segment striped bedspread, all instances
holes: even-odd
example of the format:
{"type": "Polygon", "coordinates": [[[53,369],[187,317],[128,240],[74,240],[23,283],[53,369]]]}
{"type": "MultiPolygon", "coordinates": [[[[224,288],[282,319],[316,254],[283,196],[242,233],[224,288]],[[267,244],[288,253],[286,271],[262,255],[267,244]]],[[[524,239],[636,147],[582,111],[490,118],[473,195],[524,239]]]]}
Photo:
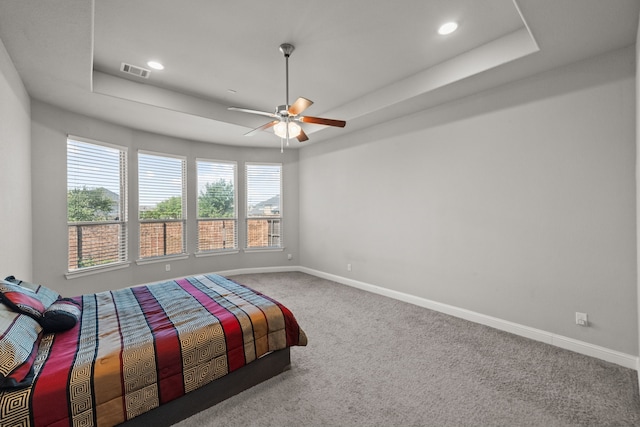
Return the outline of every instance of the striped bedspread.
{"type": "Polygon", "coordinates": [[[82,308],[81,318],[75,328],[65,332],[43,336],[35,365],[36,377],[31,387],[0,393],[0,425],[7,426],[111,426],[125,421],[183,395],[233,371],[269,352],[296,345],[306,345],[307,339],[291,312],[277,301],[223,277],[211,274],[190,277],[154,284],[76,297],[82,308]]]}

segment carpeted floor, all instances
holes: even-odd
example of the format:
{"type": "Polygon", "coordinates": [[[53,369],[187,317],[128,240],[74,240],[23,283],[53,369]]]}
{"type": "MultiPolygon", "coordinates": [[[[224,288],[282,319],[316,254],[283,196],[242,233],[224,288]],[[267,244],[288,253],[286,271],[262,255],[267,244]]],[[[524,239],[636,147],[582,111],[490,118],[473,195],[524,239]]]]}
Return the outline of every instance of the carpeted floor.
{"type": "Polygon", "coordinates": [[[292,348],[292,369],[192,417],[176,425],[181,427],[224,426],[526,426],[640,426],[640,401],[636,371],[419,307],[301,273],[271,273],[235,276],[231,278],[281,301],[291,309],[309,338],[309,346],[292,348]]]}

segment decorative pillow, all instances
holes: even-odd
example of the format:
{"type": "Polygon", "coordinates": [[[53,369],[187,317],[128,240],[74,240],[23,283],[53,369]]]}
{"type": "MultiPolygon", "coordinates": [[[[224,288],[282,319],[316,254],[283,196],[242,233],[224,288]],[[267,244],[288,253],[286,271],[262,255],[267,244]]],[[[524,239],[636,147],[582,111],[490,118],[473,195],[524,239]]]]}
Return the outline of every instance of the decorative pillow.
{"type": "Polygon", "coordinates": [[[52,304],[60,298],[60,294],[51,289],[44,286],[24,281],[17,279],[13,276],[9,276],[4,279],[7,281],[33,291],[37,294],[39,298],[42,302],[46,309],[52,304]]]}
{"type": "Polygon", "coordinates": [[[25,315],[15,312],[0,304],[0,389],[24,387],[31,384],[34,376],[33,363],[37,354],[42,328],[34,319],[25,315]]]}
{"type": "Polygon", "coordinates": [[[54,303],[45,311],[40,323],[44,329],[45,333],[66,331],[74,327],[80,318],[80,309],[76,302],[67,298],[62,298],[54,303]]]}
{"type": "Polygon", "coordinates": [[[13,310],[19,313],[25,314],[39,321],[43,317],[46,307],[35,292],[27,288],[22,287],[6,281],[0,281],[0,301],[13,310]]]}

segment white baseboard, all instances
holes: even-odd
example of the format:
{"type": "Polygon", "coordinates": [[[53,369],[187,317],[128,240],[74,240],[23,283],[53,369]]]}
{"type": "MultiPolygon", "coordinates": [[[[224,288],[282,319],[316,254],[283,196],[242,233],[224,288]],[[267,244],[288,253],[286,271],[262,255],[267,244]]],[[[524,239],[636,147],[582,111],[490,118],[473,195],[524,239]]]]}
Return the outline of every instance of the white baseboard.
{"type": "Polygon", "coordinates": [[[217,274],[224,276],[247,274],[269,273],[290,272],[303,272],[302,268],[298,266],[279,266],[275,267],[267,267],[245,268],[214,272],[217,274]]]}
{"type": "Polygon", "coordinates": [[[298,271],[370,292],[385,296],[484,325],[500,330],[549,344],[619,365],[631,369],[640,370],[640,358],[636,356],[627,354],[571,338],[486,315],[468,310],[370,284],[304,267],[297,266],[289,267],[274,267],[252,268],[224,271],[217,274],[225,275],[298,271]]]}

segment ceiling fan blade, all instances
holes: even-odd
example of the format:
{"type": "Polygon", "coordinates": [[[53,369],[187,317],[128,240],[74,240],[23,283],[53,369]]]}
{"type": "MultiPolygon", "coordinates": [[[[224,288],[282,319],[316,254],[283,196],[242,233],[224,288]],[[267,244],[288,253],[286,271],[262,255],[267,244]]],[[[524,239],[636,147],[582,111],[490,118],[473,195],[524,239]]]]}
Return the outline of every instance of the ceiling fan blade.
{"type": "Polygon", "coordinates": [[[265,124],[246,133],[244,136],[251,136],[261,131],[263,131],[272,127],[276,124],[279,123],[279,120],[275,120],[265,124]]]}
{"type": "Polygon", "coordinates": [[[248,113],[261,115],[274,118],[278,118],[279,116],[274,113],[267,112],[256,110],[242,108],[236,107],[228,107],[228,110],[232,111],[236,111],[248,113]]]}
{"type": "Polygon", "coordinates": [[[297,137],[298,141],[301,142],[307,141],[309,139],[305,132],[302,129],[297,137]]]}
{"type": "Polygon", "coordinates": [[[341,127],[345,127],[347,121],[341,120],[337,120],[317,117],[307,116],[301,116],[296,119],[305,123],[310,123],[330,126],[341,127]]]}
{"type": "Polygon", "coordinates": [[[288,110],[289,114],[294,116],[300,114],[310,106],[314,103],[310,100],[302,97],[299,97],[289,108],[288,110]]]}

